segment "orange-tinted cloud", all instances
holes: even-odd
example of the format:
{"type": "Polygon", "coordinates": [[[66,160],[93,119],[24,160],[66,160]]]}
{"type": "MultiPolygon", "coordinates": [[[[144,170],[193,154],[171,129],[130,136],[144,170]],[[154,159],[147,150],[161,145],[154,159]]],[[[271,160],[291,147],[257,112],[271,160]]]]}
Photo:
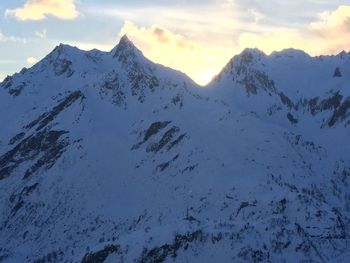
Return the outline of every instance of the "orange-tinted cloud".
{"type": "Polygon", "coordinates": [[[350,50],[350,6],[339,6],[335,11],[331,12],[324,12],[319,15],[319,21],[310,24],[309,29],[314,37],[319,40],[317,44],[323,52],[329,52],[333,53],[335,52],[339,52],[339,50],[350,50]]]}
{"type": "Polygon", "coordinates": [[[164,31],[163,29],[159,27],[155,27],[153,30],[153,34],[157,37],[158,41],[165,43],[169,41],[168,37],[166,35],[165,29],[164,31]]]}
{"type": "Polygon", "coordinates": [[[75,0],[28,0],[24,5],[24,6],[19,8],[6,10],[5,15],[8,16],[13,16],[17,19],[22,21],[29,20],[42,20],[48,17],[48,16],[52,16],[61,19],[75,19],[78,15],[74,1],[75,0]]]}

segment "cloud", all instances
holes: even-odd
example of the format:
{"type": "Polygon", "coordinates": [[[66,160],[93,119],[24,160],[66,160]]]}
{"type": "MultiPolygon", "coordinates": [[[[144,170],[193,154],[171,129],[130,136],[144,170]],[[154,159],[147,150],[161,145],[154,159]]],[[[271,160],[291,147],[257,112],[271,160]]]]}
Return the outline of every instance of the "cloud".
{"type": "MultiPolygon", "coordinates": [[[[199,84],[206,84],[214,75],[218,73],[234,54],[240,53],[246,47],[258,48],[268,54],[288,48],[302,49],[312,55],[333,54],[350,48],[350,6],[339,6],[335,11],[321,12],[318,16],[314,14],[315,20],[305,23],[303,27],[274,26],[263,22],[267,16],[254,9],[246,10],[251,17],[246,21],[242,18],[238,18],[234,7],[235,1],[222,2],[222,6],[228,9],[222,15],[221,19],[207,21],[209,15],[202,18],[188,16],[187,12],[176,11],[177,19],[180,17],[186,21],[179,24],[178,22],[168,23],[174,18],[170,15],[167,21],[160,19],[171,27],[166,27],[162,24],[154,24],[149,27],[138,26],[132,22],[125,22],[120,34],[127,34],[144,53],[147,57],[156,62],[184,72],[199,84]],[[228,12],[232,12],[232,18],[227,17],[228,12]],[[197,20],[192,23],[190,19],[197,20]]],[[[216,16],[219,14],[214,12],[210,16],[216,16]]],[[[161,15],[156,18],[161,18],[161,15]]]]}
{"type": "Polygon", "coordinates": [[[36,58],[32,57],[28,57],[26,60],[26,62],[30,65],[32,65],[38,62],[38,60],[36,58]]]}
{"type": "Polygon", "coordinates": [[[0,42],[11,42],[16,43],[14,42],[21,43],[26,43],[26,39],[13,36],[7,36],[0,32],[0,42]]]}
{"type": "Polygon", "coordinates": [[[339,50],[349,50],[350,46],[350,6],[340,6],[334,11],[326,11],[319,14],[319,20],[314,22],[310,24],[309,29],[311,33],[311,36],[318,40],[317,43],[320,49],[330,53],[339,52],[339,50]]]}
{"type": "Polygon", "coordinates": [[[37,38],[45,39],[47,35],[47,31],[48,30],[44,29],[41,31],[37,31],[35,32],[35,36],[39,37],[37,38]]]}
{"type": "Polygon", "coordinates": [[[167,35],[168,33],[163,29],[159,27],[154,27],[153,32],[154,36],[158,39],[158,41],[165,43],[166,43],[170,40],[169,39],[167,35]]]}
{"type": "Polygon", "coordinates": [[[263,14],[259,12],[254,9],[248,9],[248,11],[252,16],[254,19],[254,23],[257,24],[263,19],[265,18],[265,14],[264,16],[263,14]]]}
{"type": "Polygon", "coordinates": [[[6,16],[13,16],[17,19],[22,21],[29,20],[42,20],[48,17],[48,16],[52,16],[61,19],[75,19],[78,15],[75,4],[75,0],[28,0],[23,7],[18,8],[14,9],[7,9],[5,13],[6,16]]]}
{"type": "MultiPolygon", "coordinates": [[[[107,18],[112,21],[131,21],[139,25],[152,25],[157,24],[169,29],[195,41],[200,41],[207,40],[209,35],[213,36],[210,42],[219,42],[223,45],[226,43],[220,40],[223,38],[234,37],[238,30],[247,26],[236,19],[233,7],[227,3],[222,3],[221,0],[211,0],[198,4],[199,1],[189,1],[184,5],[174,4],[164,5],[157,3],[149,5],[130,5],[114,4],[109,6],[101,5],[92,5],[84,9],[84,14],[101,18],[107,18]]],[[[254,18],[249,22],[254,23],[254,18]]],[[[247,16],[251,16],[250,12],[247,16]]]]}
{"type": "Polygon", "coordinates": [[[176,34],[165,28],[159,25],[154,25],[148,28],[144,27],[140,27],[127,20],[124,25],[119,35],[127,34],[133,41],[143,52],[147,57],[153,61],[181,71],[185,73],[198,83],[203,85],[209,82],[213,76],[217,74],[227,62],[230,58],[232,54],[229,50],[219,47],[206,46],[197,42],[190,40],[184,36],[179,34],[176,34]]]}
{"type": "Polygon", "coordinates": [[[242,32],[238,38],[238,45],[240,48],[249,47],[257,47],[267,53],[271,53],[272,51],[285,49],[290,47],[303,50],[312,55],[334,54],[338,53],[342,50],[350,50],[350,6],[340,6],[333,10],[320,12],[315,20],[307,24],[302,28],[267,28],[267,30],[261,30],[261,28],[255,32],[242,32]]]}

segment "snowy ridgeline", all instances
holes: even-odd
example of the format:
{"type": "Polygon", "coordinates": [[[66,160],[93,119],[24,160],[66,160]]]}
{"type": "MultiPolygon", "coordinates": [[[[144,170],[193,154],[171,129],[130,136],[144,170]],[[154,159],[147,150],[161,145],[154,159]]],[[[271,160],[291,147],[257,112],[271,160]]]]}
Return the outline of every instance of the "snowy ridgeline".
{"type": "Polygon", "coordinates": [[[349,262],[350,254],[350,131],[350,54],[343,52],[336,56],[311,57],[302,51],[288,50],[267,55],[256,49],[248,49],[232,59],[218,76],[205,88],[199,87],[185,75],[147,60],[127,38],[123,38],[111,52],[85,51],[61,44],[35,66],[5,79],[0,86],[0,262],[298,262],[349,262]]]}

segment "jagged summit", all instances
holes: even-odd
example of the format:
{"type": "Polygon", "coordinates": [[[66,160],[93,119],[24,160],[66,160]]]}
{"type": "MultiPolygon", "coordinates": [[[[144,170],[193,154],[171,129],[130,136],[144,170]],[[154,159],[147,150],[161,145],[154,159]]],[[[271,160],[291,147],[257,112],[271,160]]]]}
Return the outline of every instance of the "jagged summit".
{"type": "Polygon", "coordinates": [[[275,51],[268,55],[264,52],[261,50],[257,48],[246,48],[240,53],[236,55],[232,58],[230,62],[240,61],[240,63],[246,63],[244,64],[255,62],[265,58],[269,59],[270,58],[277,58],[284,57],[300,59],[305,58],[311,58],[311,56],[303,50],[291,48],[284,49],[280,51],[275,51]]]}
{"type": "Polygon", "coordinates": [[[70,61],[75,60],[80,60],[80,57],[86,53],[87,51],[82,50],[75,46],[73,46],[66,44],[61,43],[55,47],[48,55],[43,58],[43,60],[38,62],[33,68],[38,67],[44,67],[41,69],[45,69],[47,67],[47,63],[49,64],[54,63],[59,60],[66,60],[70,61]]]}
{"type": "Polygon", "coordinates": [[[122,36],[120,40],[118,45],[121,46],[127,47],[126,46],[133,48],[136,48],[132,41],[130,40],[126,34],[122,36]]]}
{"type": "Polygon", "coordinates": [[[70,44],[65,44],[61,43],[54,48],[43,60],[49,60],[51,61],[64,57],[73,61],[75,57],[79,57],[85,55],[92,57],[97,57],[106,55],[111,54],[114,58],[118,57],[120,61],[121,60],[128,60],[128,57],[143,56],[142,52],[140,51],[126,35],[121,37],[119,42],[111,51],[107,52],[102,51],[97,49],[96,48],[88,51],[77,48],[79,47],[68,45],[70,44]]]}
{"type": "Polygon", "coordinates": [[[267,56],[264,52],[257,48],[245,48],[241,53],[236,55],[231,59],[229,63],[234,63],[237,61],[242,64],[246,64],[253,63],[267,56]]]}
{"type": "Polygon", "coordinates": [[[63,54],[63,53],[67,54],[71,54],[73,52],[86,52],[82,50],[75,46],[70,46],[72,45],[66,44],[61,43],[55,47],[49,54],[63,54]]]}
{"type": "Polygon", "coordinates": [[[263,51],[258,48],[246,48],[238,55],[246,55],[248,54],[253,56],[262,57],[266,56],[266,55],[263,51]]]}
{"type": "Polygon", "coordinates": [[[114,58],[118,58],[119,61],[127,62],[132,57],[134,58],[139,55],[143,57],[143,55],[142,53],[127,36],[128,35],[124,35],[120,40],[120,41],[116,47],[112,49],[110,53],[114,55],[113,56],[114,58]]]}
{"type": "Polygon", "coordinates": [[[350,56],[350,52],[347,52],[344,50],[342,51],[336,55],[342,59],[347,58],[349,58],[350,56]]]}
{"type": "Polygon", "coordinates": [[[257,48],[245,48],[241,53],[236,55],[229,61],[218,75],[213,78],[213,80],[207,85],[210,86],[214,83],[218,81],[222,80],[223,77],[231,75],[241,74],[242,71],[246,71],[255,64],[262,59],[267,57],[267,56],[264,52],[257,48]]]}

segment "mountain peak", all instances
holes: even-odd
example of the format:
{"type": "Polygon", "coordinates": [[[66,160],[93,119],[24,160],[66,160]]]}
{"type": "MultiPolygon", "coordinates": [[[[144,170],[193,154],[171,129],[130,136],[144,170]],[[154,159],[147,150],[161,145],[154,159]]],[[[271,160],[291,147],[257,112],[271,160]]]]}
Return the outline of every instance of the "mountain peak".
{"type": "Polygon", "coordinates": [[[45,58],[51,61],[52,61],[60,57],[73,57],[83,51],[80,49],[74,46],[74,47],[69,45],[60,43],[60,44],[53,49],[45,58]]]}
{"type": "Polygon", "coordinates": [[[350,52],[348,53],[344,50],[337,54],[338,57],[342,59],[346,58],[349,54],[350,56],[350,52]]]}
{"type": "Polygon", "coordinates": [[[266,54],[262,51],[257,48],[246,48],[239,54],[233,57],[229,63],[229,64],[233,64],[238,63],[242,65],[248,65],[256,62],[260,60],[264,57],[266,57],[266,54]]]}
{"type": "Polygon", "coordinates": [[[65,53],[73,51],[77,51],[81,50],[74,46],[71,46],[67,44],[60,43],[59,45],[55,47],[55,49],[51,52],[55,52],[55,51],[59,53],[65,53]]]}
{"type": "Polygon", "coordinates": [[[124,59],[129,56],[133,56],[133,58],[136,54],[137,53],[141,53],[141,51],[137,49],[137,48],[133,43],[127,36],[128,35],[124,35],[120,40],[117,46],[111,50],[111,52],[113,55],[113,57],[117,57],[122,60],[126,60],[124,59]]]}
{"type": "Polygon", "coordinates": [[[287,48],[289,49],[284,49],[280,51],[276,51],[271,54],[271,56],[276,57],[280,57],[297,58],[309,58],[310,56],[309,54],[302,50],[291,48],[287,48]]]}
{"type": "Polygon", "coordinates": [[[257,61],[264,57],[266,57],[266,54],[262,51],[257,48],[246,48],[238,55],[233,58],[233,60],[237,60],[237,59],[241,61],[241,63],[245,64],[249,64],[257,61]]]}
{"type": "Polygon", "coordinates": [[[242,51],[241,55],[248,54],[250,54],[254,56],[266,56],[266,54],[261,50],[257,48],[246,48],[242,51]]]}
{"type": "Polygon", "coordinates": [[[126,34],[122,36],[119,42],[119,45],[124,45],[132,47],[135,47],[133,43],[128,37],[126,34]]]}

